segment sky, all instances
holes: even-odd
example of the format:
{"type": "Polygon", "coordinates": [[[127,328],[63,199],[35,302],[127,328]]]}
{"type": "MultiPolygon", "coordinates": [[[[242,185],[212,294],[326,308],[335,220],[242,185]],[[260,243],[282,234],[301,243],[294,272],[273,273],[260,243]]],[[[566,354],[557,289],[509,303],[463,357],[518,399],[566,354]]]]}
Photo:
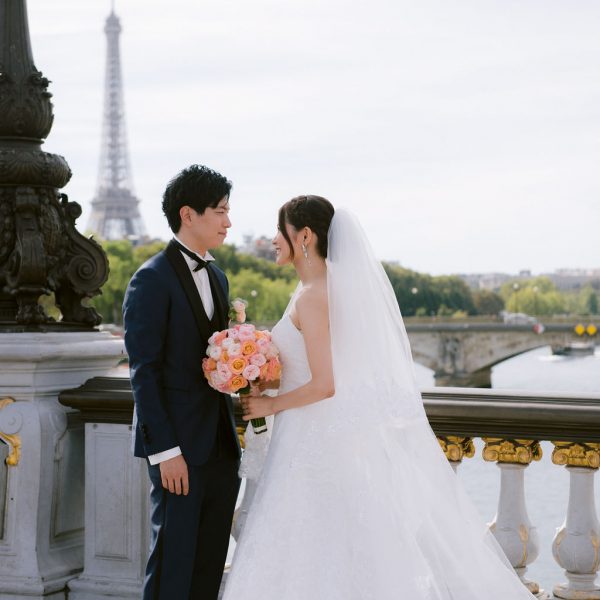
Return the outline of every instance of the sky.
{"type": "MultiPolygon", "coordinates": [[[[380,258],[428,273],[516,272],[527,268],[538,274],[568,267],[600,268],[600,2],[594,0],[306,0],[117,0],[115,8],[122,25],[121,45],[128,139],[134,186],[149,235],[166,239],[171,237],[159,205],[167,181],[188,164],[204,163],[232,179],[230,242],[241,244],[244,235],[274,235],[278,206],[298,194],[318,194],[357,213],[380,258]]],[[[65,156],[74,174],[64,191],[84,208],[77,227],[85,231],[96,186],[100,148],[105,52],[104,20],[110,11],[110,0],[28,0],[29,21],[35,64],[51,81],[56,121],[43,149],[65,156]]]]}

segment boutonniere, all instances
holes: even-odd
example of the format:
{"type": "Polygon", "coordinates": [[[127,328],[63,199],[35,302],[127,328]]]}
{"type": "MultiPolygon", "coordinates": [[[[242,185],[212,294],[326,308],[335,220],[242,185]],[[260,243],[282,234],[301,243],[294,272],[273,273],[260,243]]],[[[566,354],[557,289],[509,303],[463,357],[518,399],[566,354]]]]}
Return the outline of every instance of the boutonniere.
{"type": "Polygon", "coordinates": [[[246,307],[248,306],[248,302],[240,298],[235,298],[230,305],[229,315],[229,319],[238,323],[245,323],[246,319],[246,307]]]}

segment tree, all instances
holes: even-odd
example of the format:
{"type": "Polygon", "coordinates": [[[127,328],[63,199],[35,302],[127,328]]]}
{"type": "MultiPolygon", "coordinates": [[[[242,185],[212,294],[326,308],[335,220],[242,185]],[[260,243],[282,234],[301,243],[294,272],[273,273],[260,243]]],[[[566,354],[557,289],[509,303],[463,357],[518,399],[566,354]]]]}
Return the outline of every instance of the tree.
{"type": "Polygon", "coordinates": [[[518,312],[536,315],[550,315],[564,313],[567,307],[566,298],[556,288],[553,282],[548,277],[537,277],[529,280],[522,280],[510,281],[504,284],[501,289],[501,294],[505,300],[506,304],[506,309],[511,312],[518,312]]]}
{"type": "Polygon", "coordinates": [[[497,293],[490,290],[482,289],[474,292],[473,297],[475,307],[478,314],[483,315],[496,315],[503,310],[505,305],[502,297],[497,293]]]}

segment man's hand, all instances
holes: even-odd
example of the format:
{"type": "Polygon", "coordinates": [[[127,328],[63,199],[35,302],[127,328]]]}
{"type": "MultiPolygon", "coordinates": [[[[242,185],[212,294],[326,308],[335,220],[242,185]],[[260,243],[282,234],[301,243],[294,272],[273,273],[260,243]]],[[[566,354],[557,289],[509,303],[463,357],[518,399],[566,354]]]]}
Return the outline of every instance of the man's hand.
{"type": "Polygon", "coordinates": [[[177,456],[160,463],[160,469],[162,484],[165,489],[172,493],[179,495],[188,495],[189,490],[188,467],[182,455],[177,456]]]}

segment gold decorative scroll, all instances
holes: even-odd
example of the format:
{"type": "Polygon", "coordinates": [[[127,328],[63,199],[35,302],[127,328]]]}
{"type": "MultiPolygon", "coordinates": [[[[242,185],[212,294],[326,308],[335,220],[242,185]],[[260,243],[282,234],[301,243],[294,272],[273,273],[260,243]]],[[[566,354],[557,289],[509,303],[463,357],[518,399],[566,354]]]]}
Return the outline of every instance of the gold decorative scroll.
{"type": "Polygon", "coordinates": [[[485,446],[483,450],[483,456],[484,460],[493,462],[504,463],[522,464],[527,465],[534,461],[539,461],[542,457],[542,450],[538,441],[534,440],[494,438],[484,437],[485,446]]]}
{"type": "MultiPolygon", "coordinates": [[[[0,432],[0,439],[4,441],[9,446],[10,450],[9,454],[5,461],[8,466],[15,466],[19,463],[21,451],[21,439],[19,434],[7,434],[1,431],[0,432]]],[[[0,400],[0,410],[1,410],[15,402],[14,398],[6,397],[0,400]]]]}
{"type": "Polygon", "coordinates": [[[471,437],[449,436],[437,436],[437,439],[447,459],[452,462],[462,462],[463,457],[470,458],[474,456],[475,452],[475,447],[471,437]]]}
{"type": "Polygon", "coordinates": [[[245,448],[245,427],[243,426],[237,426],[236,429],[241,448],[245,448]]]}
{"type": "Polygon", "coordinates": [[[600,443],[558,442],[553,440],[554,449],[552,455],[552,461],[554,464],[561,465],[583,467],[597,470],[600,466],[600,443]]]}

